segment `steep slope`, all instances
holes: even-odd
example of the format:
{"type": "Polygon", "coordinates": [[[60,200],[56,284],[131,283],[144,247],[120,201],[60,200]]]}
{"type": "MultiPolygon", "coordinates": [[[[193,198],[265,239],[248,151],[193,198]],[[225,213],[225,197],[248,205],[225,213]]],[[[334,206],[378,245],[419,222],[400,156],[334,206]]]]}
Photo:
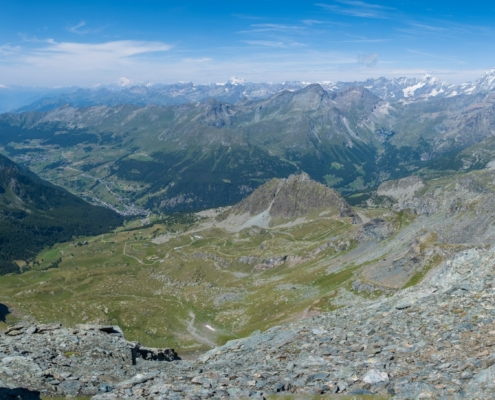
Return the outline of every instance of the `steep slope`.
{"type": "Polygon", "coordinates": [[[58,242],[69,240],[76,236],[88,236],[107,232],[121,224],[124,220],[113,211],[91,205],[61,188],[56,187],[38,178],[33,174],[23,169],[5,157],[0,154],[0,273],[19,272],[19,267],[12,261],[21,260],[28,264],[33,261],[39,251],[58,242]]]}

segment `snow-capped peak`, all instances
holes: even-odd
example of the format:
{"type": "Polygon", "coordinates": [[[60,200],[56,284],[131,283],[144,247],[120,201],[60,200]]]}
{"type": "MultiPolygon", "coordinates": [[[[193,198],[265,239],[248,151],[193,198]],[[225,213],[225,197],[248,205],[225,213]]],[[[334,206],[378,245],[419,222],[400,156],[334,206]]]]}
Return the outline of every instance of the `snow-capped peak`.
{"type": "Polygon", "coordinates": [[[482,74],[482,76],[477,80],[481,80],[486,77],[489,76],[495,75],[495,68],[493,68],[489,70],[482,74]]]}
{"type": "Polygon", "coordinates": [[[430,75],[426,73],[421,80],[426,81],[431,84],[437,83],[441,83],[440,82],[437,78],[430,75]]]}
{"type": "Polygon", "coordinates": [[[125,77],[120,77],[117,81],[117,85],[121,87],[125,87],[131,85],[131,80],[125,77]]]}
{"type": "Polygon", "coordinates": [[[234,85],[244,85],[246,82],[246,80],[242,78],[236,77],[231,77],[228,82],[229,84],[234,85]]]}
{"type": "Polygon", "coordinates": [[[495,68],[485,72],[475,83],[475,85],[478,89],[479,90],[490,91],[494,89],[495,89],[495,68]]]}
{"type": "Polygon", "coordinates": [[[468,95],[495,90],[495,68],[493,68],[484,73],[473,83],[470,82],[460,85],[460,92],[468,95]]]}

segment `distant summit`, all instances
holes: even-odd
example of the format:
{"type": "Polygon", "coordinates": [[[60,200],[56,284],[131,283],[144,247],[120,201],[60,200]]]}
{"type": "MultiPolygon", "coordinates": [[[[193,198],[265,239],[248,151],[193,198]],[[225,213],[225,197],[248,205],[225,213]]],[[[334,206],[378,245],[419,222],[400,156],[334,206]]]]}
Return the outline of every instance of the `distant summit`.
{"type": "Polygon", "coordinates": [[[229,84],[234,85],[244,85],[246,82],[246,80],[242,78],[236,77],[231,77],[228,82],[229,84]]]}

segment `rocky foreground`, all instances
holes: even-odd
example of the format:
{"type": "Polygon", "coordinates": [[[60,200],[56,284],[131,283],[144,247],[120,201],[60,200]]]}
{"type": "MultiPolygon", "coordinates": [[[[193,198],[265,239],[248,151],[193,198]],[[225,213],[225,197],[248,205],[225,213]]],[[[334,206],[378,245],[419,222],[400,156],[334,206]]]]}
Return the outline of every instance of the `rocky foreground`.
{"type": "Polygon", "coordinates": [[[263,333],[257,332],[247,338],[232,341],[205,354],[196,361],[181,361],[172,350],[142,349],[135,343],[127,342],[116,327],[80,326],[75,329],[65,329],[58,325],[20,326],[12,328],[0,338],[0,388],[23,388],[46,395],[94,395],[93,399],[192,399],[261,396],[269,394],[378,394],[399,399],[431,398],[440,399],[493,399],[495,392],[495,248],[464,251],[431,272],[420,285],[400,292],[393,296],[346,307],[333,312],[273,328],[263,333]]]}

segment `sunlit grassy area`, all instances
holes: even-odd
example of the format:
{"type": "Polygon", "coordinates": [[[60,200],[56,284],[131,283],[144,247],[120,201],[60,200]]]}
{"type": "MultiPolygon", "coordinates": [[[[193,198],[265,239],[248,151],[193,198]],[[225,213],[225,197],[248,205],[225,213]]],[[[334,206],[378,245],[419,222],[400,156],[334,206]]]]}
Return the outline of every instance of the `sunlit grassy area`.
{"type": "MultiPolygon", "coordinates": [[[[140,222],[129,223],[117,232],[56,245],[40,254],[37,269],[18,275],[3,276],[0,282],[0,301],[43,322],[58,321],[66,325],[81,323],[107,323],[121,326],[130,340],[137,340],[151,346],[170,346],[187,351],[222,343],[230,339],[247,335],[255,329],[264,329],[299,315],[317,300],[331,292],[351,277],[355,268],[329,274],[327,270],[333,259],[342,253],[331,247],[319,252],[314,250],[328,241],[346,239],[354,227],[347,220],[321,216],[303,224],[283,229],[266,229],[254,235],[248,228],[238,233],[230,233],[217,228],[203,229],[189,225],[159,223],[147,228],[139,227],[140,222]],[[253,268],[265,258],[291,256],[293,260],[264,271],[253,268]],[[152,241],[155,236],[169,232],[169,240],[160,245],[152,241]],[[63,259],[58,268],[45,269],[56,259],[63,259]],[[241,256],[256,259],[250,264],[242,261],[241,256]]],[[[323,309],[332,309],[331,304],[322,304],[323,309]]]]}

